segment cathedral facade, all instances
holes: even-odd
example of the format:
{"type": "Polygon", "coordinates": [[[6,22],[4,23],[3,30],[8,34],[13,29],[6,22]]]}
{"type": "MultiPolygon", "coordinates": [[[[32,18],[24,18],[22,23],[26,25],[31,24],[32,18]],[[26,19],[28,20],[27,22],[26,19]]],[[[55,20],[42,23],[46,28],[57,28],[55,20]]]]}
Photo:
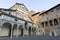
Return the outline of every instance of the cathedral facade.
{"type": "Polygon", "coordinates": [[[16,3],[15,5],[8,9],[0,8],[0,36],[3,37],[12,37],[10,38],[14,37],[27,36],[37,35],[36,34],[36,25],[31,22],[29,18],[26,18],[28,14],[27,15],[28,10],[26,8],[23,4],[16,3]],[[18,5],[19,5],[20,8],[18,8],[18,5]],[[22,5],[23,7],[22,9],[21,7],[22,5]],[[16,9],[13,8],[15,7],[16,9]],[[26,13],[26,14],[25,15],[25,13],[26,13]],[[17,8],[16,8],[16,7],[17,7],[17,8]]]}

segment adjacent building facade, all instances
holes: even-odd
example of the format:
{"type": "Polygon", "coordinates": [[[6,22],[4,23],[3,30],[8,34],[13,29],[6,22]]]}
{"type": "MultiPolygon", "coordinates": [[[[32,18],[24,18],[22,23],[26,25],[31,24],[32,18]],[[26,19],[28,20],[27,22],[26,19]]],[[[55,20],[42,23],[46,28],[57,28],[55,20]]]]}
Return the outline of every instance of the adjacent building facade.
{"type": "Polygon", "coordinates": [[[40,35],[44,35],[55,36],[60,36],[60,4],[57,5],[46,11],[40,14],[40,24],[39,25],[40,31],[42,34],[40,35]]]}
{"type": "Polygon", "coordinates": [[[40,12],[35,13],[32,9],[31,12],[30,10],[28,17],[29,15],[30,19],[32,22],[33,23],[37,25],[39,24],[39,16],[40,12]]]}

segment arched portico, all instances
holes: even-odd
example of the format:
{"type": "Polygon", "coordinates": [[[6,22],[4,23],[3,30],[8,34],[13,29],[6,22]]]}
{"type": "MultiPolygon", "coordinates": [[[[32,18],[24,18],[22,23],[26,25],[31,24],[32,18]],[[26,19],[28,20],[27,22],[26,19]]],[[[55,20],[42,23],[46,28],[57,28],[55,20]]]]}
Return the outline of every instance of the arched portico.
{"type": "Polygon", "coordinates": [[[9,36],[10,38],[11,34],[11,25],[12,27],[11,23],[7,22],[3,23],[1,28],[0,35],[1,36],[9,36]]]}
{"type": "Polygon", "coordinates": [[[14,24],[13,27],[13,36],[19,37],[17,36],[23,36],[23,25],[14,24]]]}

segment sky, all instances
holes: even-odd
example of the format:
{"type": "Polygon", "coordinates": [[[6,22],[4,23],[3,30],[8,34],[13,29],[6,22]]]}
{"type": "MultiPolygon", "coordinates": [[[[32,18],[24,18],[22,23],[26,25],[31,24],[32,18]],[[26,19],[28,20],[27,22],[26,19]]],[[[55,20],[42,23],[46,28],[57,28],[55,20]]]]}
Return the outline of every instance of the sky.
{"type": "Polygon", "coordinates": [[[60,3],[60,0],[1,0],[0,3],[0,8],[9,8],[15,4],[16,2],[21,3],[25,5],[29,11],[34,10],[35,12],[39,12],[43,10],[47,10],[51,8],[60,3]]]}

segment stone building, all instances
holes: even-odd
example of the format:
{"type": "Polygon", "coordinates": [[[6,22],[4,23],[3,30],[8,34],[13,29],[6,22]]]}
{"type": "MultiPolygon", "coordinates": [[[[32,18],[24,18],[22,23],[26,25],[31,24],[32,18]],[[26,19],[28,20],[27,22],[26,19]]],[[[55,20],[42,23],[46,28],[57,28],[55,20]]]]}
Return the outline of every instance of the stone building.
{"type": "MultiPolygon", "coordinates": [[[[35,31],[36,31],[36,25],[31,22],[29,20],[25,20],[25,19],[21,18],[22,16],[19,15],[19,17],[18,17],[18,14],[22,14],[23,13],[17,12],[17,11],[19,11],[19,10],[13,10],[13,9],[4,9],[4,8],[0,8],[0,35],[1,37],[11,37],[12,38],[12,37],[20,37],[20,36],[33,36],[33,35],[36,35],[36,32],[35,31]]],[[[20,9],[20,10],[22,10],[20,9]]],[[[20,4],[19,4],[20,5],[20,4]]]]}
{"type": "Polygon", "coordinates": [[[60,36],[60,4],[59,4],[55,6],[46,11],[42,13],[41,12],[39,19],[40,17],[40,22],[39,26],[41,34],[42,35],[43,35],[56,36],[60,36]]]}
{"type": "Polygon", "coordinates": [[[19,15],[17,17],[21,18],[28,21],[31,21],[28,16],[29,11],[24,4],[18,3],[16,3],[16,4],[9,8],[9,9],[16,10],[17,10],[17,14],[15,15],[19,15]]]}
{"type": "Polygon", "coordinates": [[[39,16],[40,12],[35,13],[33,10],[31,10],[28,15],[30,18],[30,19],[32,22],[33,23],[37,25],[39,24],[39,16]]]}

